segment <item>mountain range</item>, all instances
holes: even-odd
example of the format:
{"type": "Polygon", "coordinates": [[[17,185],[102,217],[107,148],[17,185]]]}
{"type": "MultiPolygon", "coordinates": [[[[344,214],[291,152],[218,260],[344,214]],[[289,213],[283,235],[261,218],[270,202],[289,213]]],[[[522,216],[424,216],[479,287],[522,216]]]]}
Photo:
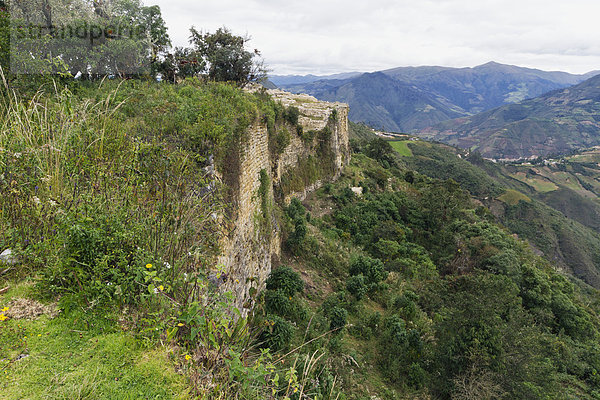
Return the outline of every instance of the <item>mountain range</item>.
{"type": "Polygon", "coordinates": [[[432,66],[412,67],[402,67],[371,73],[322,76],[289,77],[275,76],[269,78],[278,86],[290,91],[308,93],[322,100],[347,102],[350,106],[350,120],[357,122],[364,122],[376,128],[399,132],[419,130],[449,119],[469,116],[501,106],[536,97],[553,90],[560,89],[583,82],[598,72],[578,75],[555,71],[546,71],[490,62],[476,67],[458,68],[432,66]]]}
{"type": "Polygon", "coordinates": [[[485,157],[492,158],[514,159],[567,153],[600,144],[600,74],[573,86],[552,91],[535,98],[518,103],[503,106],[469,117],[443,122],[431,128],[426,129],[418,135],[426,138],[440,141],[461,147],[475,149],[485,157]]]}

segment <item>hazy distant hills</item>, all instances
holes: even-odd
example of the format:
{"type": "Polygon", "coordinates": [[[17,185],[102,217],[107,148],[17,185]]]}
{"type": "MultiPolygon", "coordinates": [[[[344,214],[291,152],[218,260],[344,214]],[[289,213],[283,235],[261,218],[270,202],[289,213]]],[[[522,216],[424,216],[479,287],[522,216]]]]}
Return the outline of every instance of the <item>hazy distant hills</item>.
{"type": "Polygon", "coordinates": [[[350,120],[358,122],[365,122],[375,127],[393,131],[408,131],[424,128],[450,118],[470,115],[504,105],[535,97],[552,90],[559,89],[582,82],[593,74],[577,75],[561,72],[551,72],[490,62],[473,68],[457,68],[429,66],[419,67],[401,67],[374,73],[342,75],[323,77],[308,76],[269,77],[276,85],[290,91],[308,93],[322,100],[347,102],[350,106],[350,120]]]}
{"type": "Polygon", "coordinates": [[[411,130],[431,125],[435,123],[465,115],[463,111],[446,102],[415,86],[395,79],[381,72],[374,73],[366,73],[349,80],[340,81],[344,83],[336,87],[339,80],[328,80],[315,82],[310,85],[314,88],[319,88],[318,98],[329,101],[340,101],[350,104],[350,120],[362,122],[374,127],[395,131],[411,130]]]}
{"type": "Polygon", "coordinates": [[[477,115],[444,122],[425,130],[420,134],[425,137],[466,148],[476,149],[484,156],[494,158],[517,158],[555,154],[562,154],[578,149],[600,145],[600,74],[574,86],[549,92],[536,98],[486,111],[477,115]]]}
{"type": "Polygon", "coordinates": [[[348,79],[362,74],[362,72],[350,72],[346,73],[342,73],[330,75],[317,76],[312,74],[304,75],[270,75],[269,80],[279,87],[283,87],[291,85],[305,84],[313,82],[320,80],[343,79],[348,79]]]}

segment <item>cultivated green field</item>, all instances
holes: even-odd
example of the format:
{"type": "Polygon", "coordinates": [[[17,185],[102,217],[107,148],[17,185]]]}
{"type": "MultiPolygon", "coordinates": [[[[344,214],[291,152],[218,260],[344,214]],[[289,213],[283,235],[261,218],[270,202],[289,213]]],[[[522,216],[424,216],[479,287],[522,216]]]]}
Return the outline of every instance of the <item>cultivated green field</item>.
{"type": "Polygon", "coordinates": [[[411,150],[408,146],[409,140],[403,140],[401,141],[391,141],[390,143],[393,148],[397,152],[402,156],[410,157],[413,155],[411,150]]]}
{"type": "Polygon", "coordinates": [[[505,193],[498,197],[498,199],[510,205],[515,205],[519,203],[519,201],[531,202],[531,199],[527,196],[517,191],[511,189],[507,189],[505,193]]]}

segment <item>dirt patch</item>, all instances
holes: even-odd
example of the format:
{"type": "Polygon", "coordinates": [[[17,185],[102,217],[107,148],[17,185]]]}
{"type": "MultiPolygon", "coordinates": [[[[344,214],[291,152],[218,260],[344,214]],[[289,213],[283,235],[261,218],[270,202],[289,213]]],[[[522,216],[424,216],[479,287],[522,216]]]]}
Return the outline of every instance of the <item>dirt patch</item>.
{"type": "Polygon", "coordinates": [[[33,300],[21,298],[14,298],[8,305],[8,309],[6,312],[6,316],[15,319],[24,319],[33,320],[38,318],[42,315],[47,315],[51,318],[55,317],[58,313],[58,311],[55,304],[45,305],[33,300]]]}

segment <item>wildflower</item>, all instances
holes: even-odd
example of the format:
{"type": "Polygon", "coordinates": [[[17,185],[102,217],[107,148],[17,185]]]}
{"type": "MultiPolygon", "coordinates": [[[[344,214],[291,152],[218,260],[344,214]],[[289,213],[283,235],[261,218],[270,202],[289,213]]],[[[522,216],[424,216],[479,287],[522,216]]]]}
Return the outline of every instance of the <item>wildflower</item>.
{"type": "Polygon", "coordinates": [[[40,337],[43,335],[41,334],[36,335],[39,337],[40,337]]]}
{"type": "Polygon", "coordinates": [[[158,289],[156,288],[154,288],[153,291],[154,294],[157,294],[158,293],[158,289]]]}
{"type": "Polygon", "coordinates": [[[171,265],[167,262],[165,262],[164,265],[167,269],[170,269],[171,267],[171,265]]]}
{"type": "Polygon", "coordinates": [[[0,314],[0,321],[3,321],[7,319],[8,317],[7,318],[4,314],[0,314]]]}
{"type": "Polygon", "coordinates": [[[152,268],[152,264],[149,263],[144,266],[148,269],[151,269],[152,268]]]}
{"type": "Polygon", "coordinates": [[[158,289],[161,291],[164,291],[164,286],[163,285],[159,285],[158,289]]]}
{"type": "Polygon", "coordinates": [[[9,307],[5,307],[0,310],[1,312],[5,312],[9,310],[9,307]]]}
{"type": "Polygon", "coordinates": [[[184,326],[184,324],[182,323],[178,323],[177,326],[180,327],[184,326]]]}
{"type": "Polygon", "coordinates": [[[185,357],[185,359],[189,361],[192,357],[188,354],[186,354],[185,357]]]}

